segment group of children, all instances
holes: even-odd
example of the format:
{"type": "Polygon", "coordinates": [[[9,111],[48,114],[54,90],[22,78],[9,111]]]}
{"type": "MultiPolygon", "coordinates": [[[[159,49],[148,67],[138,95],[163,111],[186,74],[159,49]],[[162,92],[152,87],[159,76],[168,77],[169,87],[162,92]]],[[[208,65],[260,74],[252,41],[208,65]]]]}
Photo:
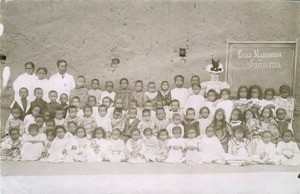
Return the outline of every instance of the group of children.
{"type": "Polygon", "coordinates": [[[294,104],[289,85],[281,85],[279,91],[280,95],[275,97],[275,91],[272,87],[265,89],[264,96],[260,87],[256,85],[239,87],[236,100],[231,100],[230,88],[224,88],[218,93],[213,89],[206,90],[201,87],[199,76],[192,76],[191,81],[191,89],[183,88],[184,77],[179,75],[174,78],[176,87],[170,91],[168,81],[161,82],[161,90],[157,90],[155,81],[147,83],[147,92],[143,92],[144,83],[140,80],[135,81],[135,90],[128,89],[129,82],[125,77],[120,80],[120,89],[115,92],[113,82],[109,81],[105,82],[105,91],[99,90],[99,80],[93,79],[91,83],[91,89],[85,88],[85,76],[78,76],[76,86],[69,95],[65,94],[58,96],[56,90],[49,91],[48,95],[50,102],[46,102],[43,88],[35,88],[34,93],[36,99],[30,103],[27,98],[29,92],[25,87],[19,90],[20,99],[16,99],[11,106],[11,114],[2,135],[1,150],[2,160],[38,160],[48,162],[100,162],[104,161],[137,163],[148,162],[182,163],[193,164],[214,163],[235,165],[264,164],[300,165],[300,153],[297,144],[293,139],[292,122],[293,118],[294,104]]]}

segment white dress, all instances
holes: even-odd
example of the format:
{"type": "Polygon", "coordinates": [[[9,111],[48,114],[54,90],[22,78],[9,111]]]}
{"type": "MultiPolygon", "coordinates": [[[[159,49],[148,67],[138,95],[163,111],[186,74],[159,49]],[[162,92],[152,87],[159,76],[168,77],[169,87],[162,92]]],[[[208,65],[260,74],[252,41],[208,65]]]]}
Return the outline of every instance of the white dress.
{"type": "Polygon", "coordinates": [[[198,119],[199,117],[199,113],[200,109],[204,106],[205,101],[204,97],[200,94],[197,95],[193,94],[189,96],[186,102],[185,107],[185,111],[189,108],[193,108],[195,111],[195,119],[198,119]]]}
{"type": "Polygon", "coordinates": [[[86,151],[87,157],[87,162],[102,162],[103,160],[107,160],[108,147],[108,143],[106,139],[99,139],[95,138],[90,141],[88,146],[87,147],[86,151]],[[96,151],[99,150],[99,152],[96,151]]]}
{"type": "Polygon", "coordinates": [[[79,162],[85,162],[87,160],[86,153],[86,148],[88,144],[88,139],[86,137],[80,138],[76,136],[74,138],[75,142],[76,150],[72,150],[72,154],[74,161],[79,162]]]}
{"type": "Polygon", "coordinates": [[[279,154],[280,159],[280,163],[283,165],[300,165],[300,153],[299,149],[297,145],[294,141],[291,141],[287,143],[283,141],[282,141],[280,142],[279,142],[276,148],[276,152],[278,156],[279,154]],[[289,156],[294,156],[290,159],[286,158],[284,155],[289,156]]]}
{"type": "Polygon", "coordinates": [[[108,152],[107,156],[109,161],[112,162],[121,162],[126,160],[125,153],[125,142],[120,139],[115,140],[111,139],[109,140],[108,141],[108,152]]]}
{"type": "Polygon", "coordinates": [[[102,127],[106,133],[111,132],[112,130],[111,120],[108,114],[107,114],[103,117],[102,118],[99,114],[99,116],[94,119],[96,119],[97,127],[102,127]]]}
{"type": "Polygon", "coordinates": [[[249,140],[245,138],[244,138],[239,141],[237,141],[235,137],[228,142],[228,152],[229,153],[225,154],[224,158],[228,164],[229,163],[231,165],[239,166],[247,164],[247,162],[250,162],[251,160],[248,153],[247,148],[249,144],[249,140]]]}
{"type": "Polygon", "coordinates": [[[189,90],[186,88],[175,88],[171,90],[171,96],[172,100],[177,99],[179,101],[181,109],[182,107],[183,109],[186,103],[186,99],[187,100],[190,94],[189,95],[189,90]]]}
{"type": "Polygon", "coordinates": [[[202,151],[201,144],[201,140],[198,138],[192,138],[194,139],[187,138],[189,139],[185,139],[185,146],[186,148],[190,146],[195,147],[198,149],[190,150],[186,149],[185,156],[185,162],[188,164],[203,164],[203,162],[199,153],[199,151],[202,151]]]}
{"type": "Polygon", "coordinates": [[[168,141],[168,145],[167,146],[169,151],[167,159],[163,162],[170,163],[181,163],[183,160],[184,155],[183,151],[185,148],[185,140],[182,138],[173,138],[168,141]],[[179,149],[175,149],[172,147],[177,146],[178,148],[179,149]]]}
{"type": "Polygon", "coordinates": [[[225,111],[225,115],[226,121],[230,121],[228,120],[230,119],[234,104],[233,101],[229,100],[220,100],[217,105],[216,108],[217,109],[221,108],[225,111]]]}
{"type": "Polygon", "coordinates": [[[274,144],[271,142],[267,143],[267,144],[260,140],[256,147],[256,151],[254,155],[252,156],[252,160],[260,164],[279,164],[280,160],[280,157],[277,155],[276,154],[275,144],[274,144]]]}
{"type": "Polygon", "coordinates": [[[32,136],[29,134],[23,134],[22,139],[23,144],[22,142],[21,155],[21,160],[39,160],[44,149],[43,141],[46,139],[45,134],[37,134],[36,136],[32,136]],[[40,143],[32,143],[29,141],[37,141],[40,143]]]}
{"type": "Polygon", "coordinates": [[[200,136],[206,135],[205,134],[206,129],[212,122],[212,120],[208,118],[202,118],[198,119],[200,131],[200,136]]]}
{"type": "Polygon", "coordinates": [[[225,153],[223,148],[222,145],[219,140],[216,136],[210,137],[210,138],[205,135],[203,135],[201,139],[201,143],[202,151],[200,154],[202,158],[203,162],[207,163],[218,162],[219,160],[223,160],[223,157],[225,153]]]}
{"type": "Polygon", "coordinates": [[[126,153],[127,162],[130,163],[143,163],[147,161],[144,159],[144,155],[146,151],[146,148],[144,144],[142,139],[138,139],[137,141],[132,140],[134,139],[129,139],[126,143],[126,149],[127,155],[126,153]],[[138,156],[134,157],[133,152],[138,153],[138,156]]]}
{"type": "Polygon", "coordinates": [[[146,150],[144,156],[147,162],[148,161],[157,161],[157,155],[159,151],[159,142],[157,138],[155,137],[157,136],[153,136],[149,138],[143,137],[143,141],[145,145],[146,150]]]}

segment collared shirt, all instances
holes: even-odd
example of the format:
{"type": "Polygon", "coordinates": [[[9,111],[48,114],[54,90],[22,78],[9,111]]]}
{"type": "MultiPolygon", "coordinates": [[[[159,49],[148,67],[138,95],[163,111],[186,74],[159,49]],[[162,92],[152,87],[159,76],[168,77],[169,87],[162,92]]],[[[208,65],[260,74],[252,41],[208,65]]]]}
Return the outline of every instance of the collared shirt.
{"type": "Polygon", "coordinates": [[[63,93],[67,93],[65,94],[70,95],[71,90],[74,88],[75,88],[75,82],[73,76],[67,73],[66,73],[63,75],[59,74],[61,73],[57,73],[53,75],[52,75],[50,79],[49,79],[52,85],[52,89],[58,92],[58,97],[63,93]]]}

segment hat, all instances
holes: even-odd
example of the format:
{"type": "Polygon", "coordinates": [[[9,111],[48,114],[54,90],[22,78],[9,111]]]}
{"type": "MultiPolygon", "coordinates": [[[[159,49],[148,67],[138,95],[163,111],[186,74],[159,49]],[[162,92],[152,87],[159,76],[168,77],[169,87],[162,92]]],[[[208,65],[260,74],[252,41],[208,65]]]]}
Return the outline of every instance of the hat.
{"type": "Polygon", "coordinates": [[[212,64],[208,65],[207,64],[206,70],[207,72],[214,73],[222,73],[224,70],[223,66],[220,62],[219,64],[220,60],[219,58],[216,62],[212,57],[212,64]]]}

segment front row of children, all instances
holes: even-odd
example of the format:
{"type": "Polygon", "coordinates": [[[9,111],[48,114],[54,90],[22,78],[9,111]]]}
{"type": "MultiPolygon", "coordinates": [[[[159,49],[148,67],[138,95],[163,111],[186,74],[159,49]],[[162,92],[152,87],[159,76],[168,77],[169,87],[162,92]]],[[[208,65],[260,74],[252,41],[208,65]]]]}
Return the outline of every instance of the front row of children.
{"type": "Polygon", "coordinates": [[[29,134],[24,133],[21,138],[18,129],[11,129],[9,132],[11,136],[1,143],[1,155],[3,160],[38,160],[46,162],[101,162],[105,161],[114,162],[124,162],[133,163],[156,162],[198,164],[209,163],[228,164],[238,166],[253,164],[265,164],[300,165],[300,154],[298,146],[293,140],[293,132],[285,129],[282,133],[282,139],[276,146],[272,141],[272,131],[265,131],[258,137],[251,140],[245,138],[247,131],[240,125],[233,128],[233,136],[228,143],[228,153],[225,153],[223,146],[220,141],[216,136],[214,128],[211,125],[206,128],[205,133],[198,136],[198,132],[193,128],[188,129],[186,133],[186,138],[182,137],[183,132],[181,127],[175,125],[171,131],[170,135],[166,129],[159,130],[156,136],[151,128],[146,128],[142,131],[135,129],[131,130],[129,139],[124,144],[121,131],[117,128],[112,130],[109,138],[107,138],[105,130],[101,127],[97,127],[93,132],[92,139],[87,139],[84,127],[77,127],[75,133],[67,132],[65,127],[62,125],[55,126],[55,130],[47,130],[45,134],[39,132],[39,128],[37,124],[30,124],[28,128],[29,134]]]}

